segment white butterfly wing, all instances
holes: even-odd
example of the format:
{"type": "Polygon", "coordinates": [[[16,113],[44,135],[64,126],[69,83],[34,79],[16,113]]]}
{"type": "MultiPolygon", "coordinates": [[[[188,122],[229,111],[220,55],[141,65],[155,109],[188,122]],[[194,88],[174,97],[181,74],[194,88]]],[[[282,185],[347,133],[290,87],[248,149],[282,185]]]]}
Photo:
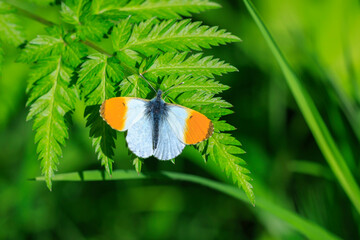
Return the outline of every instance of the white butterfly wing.
{"type": "Polygon", "coordinates": [[[194,144],[198,143],[207,139],[213,134],[213,125],[211,121],[204,115],[194,110],[181,106],[172,104],[168,104],[168,113],[167,120],[171,128],[174,132],[180,141],[187,145],[194,144]]]}
{"type": "Polygon", "coordinates": [[[154,154],[153,147],[153,133],[152,128],[153,128],[151,119],[147,116],[143,114],[142,113],[142,117],[128,128],[126,139],[129,148],[133,153],[139,157],[143,158],[147,158],[153,155],[154,154]]]}
{"type": "Polygon", "coordinates": [[[104,120],[114,129],[120,131],[124,131],[128,130],[131,126],[141,119],[145,113],[147,100],[129,97],[115,97],[117,98],[112,98],[105,101],[103,103],[100,110],[100,113],[104,120]]]}
{"type": "Polygon", "coordinates": [[[185,146],[185,144],[180,141],[176,134],[171,127],[168,119],[164,119],[160,122],[159,131],[159,135],[158,142],[155,152],[154,150],[154,155],[157,159],[162,160],[168,160],[172,159],[176,157],[181,153],[185,146]]]}
{"type": "Polygon", "coordinates": [[[145,116],[147,100],[135,98],[127,97],[117,97],[106,100],[102,105],[100,112],[104,120],[113,128],[119,131],[124,131],[128,130],[126,138],[127,143],[130,150],[136,155],[140,157],[145,158],[149,157],[153,155],[152,136],[152,123],[149,117],[145,116]]]}
{"type": "Polygon", "coordinates": [[[187,120],[189,114],[188,113],[185,108],[175,105],[168,104],[168,108],[167,121],[172,130],[176,136],[180,141],[184,143],[184,133],[186,126],[186,118],[187,120]]]}

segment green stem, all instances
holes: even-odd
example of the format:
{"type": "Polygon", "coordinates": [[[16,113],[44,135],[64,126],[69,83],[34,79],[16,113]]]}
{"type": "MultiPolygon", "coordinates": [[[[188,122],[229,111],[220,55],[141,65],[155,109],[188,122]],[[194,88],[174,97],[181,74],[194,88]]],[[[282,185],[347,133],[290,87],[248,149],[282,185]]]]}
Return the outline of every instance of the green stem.
{"type": "MultiPolygon", "coordinates": [[[[56,26],[59,25],[51,21],[45,19],[28,11],[21,8],[10,3],[7,3],[10,5],[20,14],[23,16],[38,22],[50,27],[52,26],[56,26]]],[[[112,57],[113,55],[100,47],[89,41],[85,40],[86,41],[81,41],[82,43],[95,50],[109,57],[112,57]]]]}
{"type": "Polygon", "coordinates": [[[107,56],[107,57],[111,57],[114,55],[110,53],[100,47],[89,41],[85,40],[81,40],[82,43],[95,50],[98,52],[103,54],[107,56]]]}
{"type": "MultiPolygon", "coordinates": [[[[248,200],[244,193],[239,188],[229,185],[197,176],[187,174],[172,172],[160,171],[162,172],[138,173],[133,170],[114,170],[112,176],[109,176],[102,171],[96,170],[90,170],[88,171],[60,174],[55,175],[52,179],[54,181],[104,181],[127,180],[145,179],[149,180],[154,179],[178,181],[184,181],[199,184],[210,188],[235,198],[249,204],[248,200]]],[[[257,208],[255,210],[259,209],[267,212],[286,222],[309,239],[320,239],[324,240],[329,239],[338,239],[340,238],[317,225],[301,217],[296,214],[273,203],[264,198],[257,196],[257,208]]],[[[44,181],[45,177],[41,176],[34,179],[37,181],[44,181]]]]}
{"type": "Polygon", "coordinates": [[[277,61],[284,75],[288,85],[305,119],[318,145],[334,174],[357,210],[360,214],[360,190],[345,161],[316,107],[310,96],[293,71],[266,27],[256,9],[250,0],[243,0],[250,14],[260,30],[269,47],[277,61]]]}
{"type": "Polygon", "coordinates": [[[10,5],[15,9],[16,9],[18,13],[25,17],[32,19],[38,22],[42,23],[42,24],[50,27],[51,26],[56,25],[56,24],[52,22],[34,14],[28,11],[18,7],[12,4],[8,4],[10,5]]]}
{"type": "MultiPolygon", "coordinates": [[[[10,5],[15,9],[17,10],[17,12],[23,16],[31,19],[41,23],[49,27],[59,25],[55,23],[45,19],[32,13],[28,11],[18,7],[12,4],[8,3],[10,5]]],[[[112,54],[93,43],[87,40],[81,40],[82,43],[87,46],[93,49],[102,54],[107,55],[105,56],[110,57],[115,56],[112,54]]],[[[141,77],[138,72],[133,68],[121,62],[121,66],[125,68],[130,74],[131,76],[132,74],[140,76],[141,77]]]]}

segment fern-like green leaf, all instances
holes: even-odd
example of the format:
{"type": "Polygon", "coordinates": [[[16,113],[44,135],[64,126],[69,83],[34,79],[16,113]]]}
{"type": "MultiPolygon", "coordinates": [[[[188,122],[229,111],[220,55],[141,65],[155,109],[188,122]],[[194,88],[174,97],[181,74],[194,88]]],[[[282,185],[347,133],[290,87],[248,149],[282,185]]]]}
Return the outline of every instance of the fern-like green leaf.
{"type": "Polygon", "coordinates": [[[231,72],[237,71],[237,69],[229,64],[225,63],[218,59],[214,59],[210,56],[202,57],[202,53],[195,54],[188,56],[187,52],[181,53],[166,53],[157,57],[156,59],[142,65],[141,71],[145,74],[149,75],[153,77],[155,76],[178,75],[190,74],[194,76],[204,76],[212,78],[216,75],[221,75],[226,73],[231,72]]]}
{"type": "MultiPolygon", "coordinates": [[[[222,44],[239,41],[239,38],[224,30],[218,30],[218,27],[210,27],[205,25],[201,25],[201,22],[193,22],[189,19],[180,21],[168,20],[154,25],[154,21],[151,19],[134,26],[132,33],[128,38],[127,34],[119,37],[117,33],[114,37],[113,41],[114,43],[117,39],[123,43],[127,38],[129,40],[124,44],[115,43],[117,47],[121,46],[121,48],[114,48],[115,50],[120,51],[126,49],[131,49],[139,52],[147,56],[153,55],[159,52],[159,50],[164,52],[179,51],[200,50],[203,48],[208,48],[222,44]]],[[[120,28],[123,28],[122,23],[120,28]]]]}
{"type": "Polygon", "coordinates": [[[182,105],[187,106],[191,108],[200,108],[203,106],[211,106],[215,108],[228,108],[232,107],[232,105],[219,97],[214,97],[214,94],[200,91],[199,91],[195,93],[186,93],[182,94],[177,98],[177,102],[182,105]]]}
{"type": "Polygon", "coordinates": [[[84,19],[83,24],[77,26],[79,37],[84,40],[88,39],[96,41],[100,41],[103,36],[108,32],[110,28],[113,24],[109,21],[106,20],[106,18],[102,18],[102,16],[92,15],[88,15],[84,17],[84,19]]]}
{"type": "MultiPolygon", "coordinates": [[[[243,188],[246,194],[250,200],[253,205],[255,205],[255,197],[253,192],[253,188],[250,182],[252,179],[249,177],[250,171],[241,165],[245,165],[245,161],[236,155],[245,153],[240,147],[241,143],[230,135],[231,134],[215,132],[212,137],[208,139],[207,145],[205,144],[200,145],[199,148],[204,154],[206,158],[218,164],[219,167],[227,173],[238,186],[243,188]]],[[[215,128],[215,131],[223,130],[224,129],[215,128]]],[[[229,129],[229,126],[225,126],[224,130],[225,129],[229,129]]],[[[215,126],[220,127],[219,124],[215,124],[215,126]]]]}
{"type": "Polygon", "coordinates": [[[199,76],[201,77],[194,77],[190,75],[183,75],[178,77],[175,75],[166,76],[162,81],[160,88],[164,90],[164,91],[168,89],[173,86],[178,85],[178,86],[172,89],[169,96],[177,95],[181,93],[198,91],[209,92],[215,94],[217,94],[230,88],[229,86],[221,84],[213,79],[209,79],[205,77],[199,76]]]}
{"type": "Polygon", "coordinates": [[[80,39],[84,40],[88,39],[98,41],[103,37],[103,35],[107,33],[112,24],[108,19],[100,15],[93,14],[91,10],[91,5],[92,3],[88,0],[68,0],[64,3],[62,3],[61,10],[62,20],[67,23],[74,25],[78,35],[80,39]]]}
{"type": "Polygon", "coordinates": [[[84,6],[90,2],[87,0],[67,0],[66,3],[62,2],[61,5],[61,11],[60,13],[64,22],[71,24],[81,24],[80,19],[83,14],[84,6]]]}
{"type": "Polygon", "coordinates": [[[15,13],[16,10],[12,8],[9,4],[7,4],[4,2],[0,1],[0,40],[17,46],[24,42],[25,40],[21,25],[19,24],[19,20],[15,13]]]}
{"type": "Polygon", "coordinates": [[[216,120],[225,115],[233,113],[233,110],[227,109],[233,106],[219,97],[214,97],[215,94],[221,92],[221,89],[225,90],[225,89],[229,88],[225,85],[219,85],[219,89],[212,90],[218,83],[212,79],[208,79],[203,77],[194,78],[181,76],[170,85],[169,79],[175,78],[174,76],[170,76],[162,82],[161,88],[165,90],[182,82],[183,84],[172,89],[168,95],[171,101],[184,106],[191,108],[200,112],[204,114],[211,119],[216,120]],[[176,89],[185,85],[183,91],[179,91],[176,89]],[[163,88],[169,83],[168,88],[163,88]],[[200,79],[200,84],[198,84],[200,79]]]}
{"type": "Polygon", "coordinates": [[[214,129],[215,129],[220,132],[221,130],[221,132],[226,131],[231,131],[236,130],[236,128],[230,124],[229,125],[226,121],[222,120],[219,120],[221,121],[214,121],[214,129]]]}
{"type": "MultiPolygon", "coordinates": [[[[144,98],[149,97],[149,93],[153,92],[147,83],[137,74],[138,70],[136,67],[137,64],[142,61],[142,58],[135,52],[131,50],[125,50],[125,52],[118,52],[116,56],[125,67],[124,70],[126,78],[121,81],[120,88],[121,96],[137,97],[144,98]]],[[[154,87],[157,85],[151,80],[153,79],[148,79],[154,87]]]]}
{"type": "Polygon", "coordinates": [[[78,85],[80,86],[82,98],[85,100],[86,106],[85,115],[87,118],[87,124],[90,128],[90,136],[99,160],[101,160],[101,164],[105,167],[106,171],[111,175],[112,171],[112,167],[116,135],[116,131],[111,128],[100,116],[99,113],[100,105],[107,99],[115,96],[115,88],[123,78],[123,72],[118,61],[114,57],[110,58],[100,53],[90,55],[86,61],[82,65],[79,74],[78,85]]]}
{"type": "Polygon", "coordinates": [[[111,37],[113,48],[115,51],[119,51],[125,46],[129,39],[131,35],[132,31],[132,25],[128,17],[127,19],[122,20],[113,28],[112,32],[111,37]]]}
{"type": "Polygon", "coordinates": [[[140,20],[148,19],[154,17],[162,19],[178,19],[182,16],[190,17],[192,13],[198,13],[206,10],[219,8],[221,6],[215,2],[211,2],[207,0],[144,0],[134,0],[129,2],[122,0],[119,1],[115,0],[96,0],[94,5],[94,11],[98,14],[104,14],[104,13],[121,17],[132,15],[133,19],[140,20]]]}
{"type": "Polygon", "coordinates": [[[131,75],[123,80],[120,85],[120,91],[122,96],[136,97],[141,98],[153,97],[155,96],[149,94],[153,93],[153,91],[149,86],[143,79],[136,75],[131,75]]]}
{"type": "Polygon", "coordinates": [[[64,45],[64,42],[61,37],[56,37],[48,35],[40,35],[37,37],[29,42],[18,58],[18,61],[29,63],[31,63],[48,56],[53,55],[57,55],[61,53],[64,45]]]}
{"type": "Polygon", "coordinates": [[[41,163],[43,176],[45,175],[47,185],[51,190],[51,178],[57,168],[59,162],[59,158],[62,154],[61,146],[65,144],[65,141],[68,137],[66,119],[73,110],[77,97],[75,89],[71,81],[72,70],[81,63],[80,58],[85,55],[86,50],[80,43],[72,39],[71,36],[65,34],[61,28],[54,27],[47,29],[49,35],[45,35],[39,36],[26,45],[18,60],[29,63],[36,62],[35,66],[28,81],[28,86],[27,90],[29,94],[28,103],[30,107],[28,118],[34,120],[33,127],[35,131],[35,141],[38,145],[37,149],[41,163]]]}
{"type": "Polygon", "coordinates": [[[49,28],[48,31],[50,35],[40,35],[28,43],[27,45],[20,55],[18,61],[29,63],[35,62],[45,57],[53,55],[62,55],[63,61],[69,65],[74,68],[81,63],[81,58],[85,56],[87,49],[79,41],[73,40],[71,36],[67,35],[64,35],[63,31],[57,28],[49,28]]]}
{"type": "Polygon", "coordinates": [[[71,70],[63,64],[61,56],[52,57],[39,61],[33,71],[35,73],[30,78],[29,84],[30,96],[27,103],[31,107],[27,119],[34,120],[33,128],[36,132],[34,141],[38,144],[37,149],[42,168],[42,173],[45,177],[48,188],[51,189],[52,186],[51,179],[57,169],[59,158],[62,154],[61,146],[65,144],[65,141],[68,137],[68,133],[65,115],[74,110],[74,103],[76,99],[76,93],[74,89],[70,87],[71,70]]]}
{"type": "Polygon", "coordinates": [[[214,125],[215,133],[207,140],[196,146],[203,155],[204,159],[213,161],[232,178],[234,182],[244,189],[252,204],[256,202],[250,181],[249,172],[244,166],[245,161],[237,156],[245,152],[241,149],[241,143],[229,134],[223,132],[236,130],[233,126],[227,123],[223,120],[219,120],[219,118],[232,112],[229,108],[233,106],[219,97],[215,97],[214,95],[228,88],[227,86],[220,84],[212,79],[202,77],[182,76],[171,75],[164,78],[161,85],[164,90],[181,83],[183,84],[172,89],[168,96],[174,102],[201,112],[211,119],[214,125]],[[184,88],[181,91],[177,88],[184,88]]]}

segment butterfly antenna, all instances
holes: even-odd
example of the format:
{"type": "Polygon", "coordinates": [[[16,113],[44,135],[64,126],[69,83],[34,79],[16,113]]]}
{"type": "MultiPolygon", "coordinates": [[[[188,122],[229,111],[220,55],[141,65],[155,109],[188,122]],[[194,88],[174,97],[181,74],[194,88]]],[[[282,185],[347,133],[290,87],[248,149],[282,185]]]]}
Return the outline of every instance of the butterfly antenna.
{"type": "Polygon", "coordinates": [[[155,89],[150,83],[142,74],[141,72],[139,75],[139,76],[148,83],[149,86],[153,89],[156,94],[157,92],[155,89]]]}
{"type": "MultiPolygon", "coordinates": [[[[163,94],[167,93],[168,92],[174,88],[175,88],[185,83],[186,82],[182,82],[178,84],[173,86],[166,90],[163,94]]],[[[169,93],[165,95],[164,98],[169,94],[169,93]]]]}

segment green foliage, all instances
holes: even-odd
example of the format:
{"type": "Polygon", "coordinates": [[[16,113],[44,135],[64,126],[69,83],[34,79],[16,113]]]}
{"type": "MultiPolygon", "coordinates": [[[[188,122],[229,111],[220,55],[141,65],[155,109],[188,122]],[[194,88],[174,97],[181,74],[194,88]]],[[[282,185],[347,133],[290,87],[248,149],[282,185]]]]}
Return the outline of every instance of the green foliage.
{"type": "Polygon", "coordinates": [[[87,49],[78,41],[72,39],[72,35],[65,34],[63,30],[58,28],[47,28],[49,35],[40,35],[28,43],[26,47],[19,56],[18,61],[23,62],[30,63],[35,62],[48,56],[57,55],[61,55],[63,59],[68,65],[74,68],[78,66],[81,62],[81,58],[82,58],[86,55],[87,49]]]}
{"type": "Polygon", "coordinates": [[[4,52],[0,44],[0,78],[1,76],[2,70],[2,66],[4,58],[4,52]]]}
{"type": "MultiPolygon", "coordinates": [[[[120,61],[125,62],[132,58],[138,58],[138,54],[133,54],[125,59],[127,49],[149,57],[142,61],[139,71],[147,78],[153,82],[158,82],[158,77],[164,76],[161,80],[160,87],[164,90],[183,82],[183,84],[172,90],[169,96],[172,102],[200,111],[213,120],[217,127],[216,120],[223,116],[232,113],[229,108],[233,106],[215,95],[228,88],[213,79],[214,75],[220,75],[238,70],[236,68],[210,56],[202,57],[202,53],[189,55],[188,50],[199,50],[215,45],[224,44],[228,42],[238,41],[239,39],[223,30],[217,31],[217,28],[210,28],[206,26],[202,26],[197,22],[192,23],[188,20],[178,21],[169,20],[158,23],[153,18],[135,25],[131,24],[130,19],[128,18],[119,23],[114,29],[111,37],[114,49],[122,53],[119,57],[120,61]],[[164,54],[156,55],[160,51],[166,52],[164,54]]],[[[221,168],[227,172],[238,185],[242,186],[250,200],[254,205],[255,199],[248,175],[249,171],[244,167],[239,165],[245,162],[235,155],[243,153],[239,146],[239,142],[228,134],[219,133],[210,138],[206,147],[202,144],[200,150],[205,158],[216,162],[221,168]]],[[[127,78],[121,86],[122,94],[128,96],[145,97],[151,91],[144,81],[138,77],[132,76],[127,78]],[[148,88],[148,92],[139,90],[148,88]]],[[[223,131],[233,129],[228,127],[223,131]]]]}
{"type": "Polygon", "coordinates": [[[74,108],[74,103],[76,99],[76,93],[74,88],[70,86],[71,70],[63,64],[61,55],[57,56],[46,58],[38,62],[30,79],[29,91],[30,95],[27,104],[30,108],[27,120],[34,120],[33,128],[36,132],[34,141],[38,144],[37,151],[41,160],[42,172],[45,176],[47,186],[51,189],[51,179],[59,163],[59,158],[62,154],[61,145],[64,145],[67,137],[68,139],[68,133],[65,115],[71,112],[74,108]]]}
{"type": "MultiPolygon", "coordinates": [[[[191,182],[205,186],[212,189],[216,190],[243,202],[247,202],[246,198],[242,192],[240,192],[238,188],[224,184],[205,178],[193,175],[182,173],[170,172],[162,171],[149,174],[145,174],[133,171],[115,170],[113,175],[111,178],[107,176],[104,177],[101,171],[97,170],[83,171],[83,176],[81,176],[79,172],[75,172],[60,174],[55,174],[54,181],[112,181],[116,180],[120,181],[134,179],[154,179],[191,182]]],[[[296,214],[293,210],[289,210],[280,206],[278,203],[274,203],[273,201],[266,198],[266,196],[259,196],[258,199],[257,207],[268,214],[269,213],[288,223],[309,239],[318,239],[337,240],[341,238],[328,231],[315,223],[309,221],[302,216],[296,214]]],[[[44,181],[44,177],[37,177],[35,181],[44,181]]],[[[134,159],[134,164],[139,164],[139,158],[134,159]]]]}
{"type": "Polygon", "coordinates": [[[240,147],[241,143],[234,138],[229,134],[225,133],[218,133],[221,131],[227,131],[234,128],[230,125],[224,128],[220,128],[219,124],[215,123],[215,129],[217,132],[209,139],[208,144],[205,148],[200,147],[207,158],[217,163],[221,169],[225,171],[229,176],[230,174],[233,181],[238,184],[238,186],[243,188],[248,198],[249,198],[253,205],[255,205],[255,197],[250,182],[252,179],[247,175],[251,172],[244,167],[239,165],[244,165],[245,161],[237,156],[237,155],[245,153],[240,147]]]}
{"type": "Polygon", "coordinates": [[[313,101],[309,94],[293,71],[266,27],[256,10],[251,1],[247,0],[244,0],[245,4],[267,43],[279,65],[284,75],[288,85],[305,119],[317,142],[319,147],[332,170],[355,207],[358,213],[360,213],[360,189],[347,164],[335,141],[332,137],[313,101]]]}
{"type": "Polygon", "coordinates": [[[54,0],[26,0],[26,1],[37,4],[38,5],[46,6],[54,3],[56,1],[54,0]]]}
{"type": "Polygon", "coordinates": [[[202,238],[207,239],[267,238],[276,239],[359,239],[359,219],[357,213],[360,201],[358,184],[359,174],[359,102],[360,51],[358,51],[360,10],[358,1],[286,1],[274,0],[271,6],[264,0],[259,0],[256,4],[265,15],[263,22],[250,0],[224,2],[224,8],[211,14],[189,18],[184,15],[194,13],[195,6],[190,7],[188,13],[180,13],[185,4],[210,3],[205,1],[169,0],[148,1],[118,0],[0,0],[2,6],[1,18],[6,20],[6,25],[0,24],[0,59],[4,58],[0,83],[0,143],[4,147],[0,153],[1,216],[5,216],[0,232],[0,239],[18,239],[37,238],[48,235],[66,239],[79,238],[97,238],[100,231],[111,238],[160,239],[202,238]],[[182,156],[167,162],[137,158],[125,146],[124,133],[115,132],[99,117],[99,106],[103,100],[112,96],[131,96],[151,99],[155,94],[139,74],[143,74],[153,87],[165,90],[180,83],[185,82],[165,93],[164,101],[186,106],[201,112],[212,120],[215,132],[211,138],[197,145],[187,147],[182,156]],[[196,69],[184,61],[198,52],[203,54],[200,59],[212,54],[240,67],[240,71],[229,78],[242,79],[228,83],[211,69],[204,74],[200,71],[202,63],[195,61],[196,69]],[[228,52],[223,46],[207,52],[206,47],[213,47],[228,39],[223,28],[241,31],[247,37],[240,50],[238,43],[228,52]],[[45,176],[36,179],[51,181],[78,181],[78,183],[53,185],[54,191],[50,195],[44,187],[24,180],[37,174],[40,162],[35,159],[42,156],[41,165],[45,176]],[[157,73],[154,64],[166,54],[174,56],[185,54],[184,60],[176,64],[180,72],[165,68],[157,73]],[[240,138],[247,138],[246,149],[251,154],[243,155],[242,145],[235,139],[235,127],[228,123],[236,124],[240,138]],[[179,183],[174,188],[172,179],[202,184],[184,191],[179,183]],[[13,33],[15,28],[22,36],[33,36],[24,42],[13,40],[4,29],[13,33]],[[224,183],[184,173],[199,172],[199,167],[217,180],[228,181],[224,183]],[[233,199],[254,203],[250,177],[255,179],[256,208],[233,199]],[[30,110],[33,116],[34,132],[24,122],[24,114],[30,110]],[[248,222],[255,227],[239,229],[232,219],[248,222]],[[24,106],[25,79],[28,72],[28,108],[24,106]],[[278,46],[263,23],[271,22],[271,30],[282,45],[278,46]],[[278,81],[282,79],[279,70],[283,70],[289,89],[278,81]],[[204,231],[203,226],[211,215],[211,231],[204,231]],[[120,183],[84,183],[93,181],[122,180],[120,183]],[[129,179],[142,179],[140,184],[135,189],[129,179]],[[226,102],[220,98],[233,82],[233,90],[226,92],[226,102]],[[250,14],[240,14],[243,1],[250,14]],[[195,19],[203,19],[210,27],[198,25],[195,19]],[[100,207],[99,214],[88,214],[88,210],[100,207]],[[68,101],[69,96],[76,102],[75,114],[71,115],[74,104],[68,101]],[[221,28],[210,32],[215,22],[221,23],[221,28]],[[140,214],[130,214],[124,204],[135,210],[140,214]],[[194,224],[187,224],[195,216],[183,213],[196,212],[194,224]],[[77,229],[79,221],[72,216],[86,216],[80,220],[81,229],[77,229]],[[68,122],[71,116],[74,124],[68,132],[68,122]],[[51,28],[46,31],[40,29],[42,23],[51,28]],[[22,51],[19,60],[28,64],[13,62],[22,51]],[[224,116],[233,112],[230,102],[235,106],[236,114],[224,116]],[[104,169],[87,171],[85,166],[104,169]],[[103,223],[95,226],[93,222],[101,218],[103,223]],[[121,198],[113,186],[121,188],[121,198]],[[180,172],[164,172],[159,169],[176,170],[180,172]],[[41,221],[28,221],[30,215],[41,221]],[[173,4],[170,11],[160,9],[173,4]],[[111,64],[119,68],[117,73],[111,68],[111,64]],[[61,174],[50,176],[58,168],[61,174]],[[265,39],[259,38],[258,27],[265,39]],[[60,207],[65,214],[56,214],[60,207]],[[302,75],[306,76],[305,82],[298,78],[302,75]],[[72,106],[62,106],[64,100],[72,106]],[[31,140],[36,134],[38,143],[31,140]],[[284,21],[291,13],[291,21],[284,21]],[[55,127],[48,127],[50,119],[55,127]],[[53,94],[55,83],[58,94],[53,94]],[[62,174],[69,170],[78,172],[62,174]],[[63,190],[71,197],[70,202],[63,190]],[[113,215],[109,211],[116,213],[116,222],[113,215]],[[288,62],[295,67],[293,72],[288,62]],[[62,70],[57,75],[57,66],[62,70]],[[215,38],[206,39],[208,34],[215,38]],[[294,100],[299,106],[294,108],[294,100]]]}
{"type": "Polygon", "coordinates": [[[112,170],[113,156],[114,154],[113,149],[115,146],[116,132],[100,117],[99,112],[100,106],[105,100],[115,96],[116,90],[115,86],[119,84],[123,77],[122,69],[117,59],[113,57],[109,58],[102,54],[98,53],[88,56],[87,60],[82,65],[79,74],[78,84],[81,90],[81,95],[85,102],[86,106],[85,115],[87,118],[87,124],[90,128],[90,135],[92,139],[93,145],[102,165],[105,166],[106,171],[111,175],[112,170]]]}
{"type": "MultiPolygon", "coordinates": [[[[198,146],[204,157],[218,164],[244,190],[253,204],[254,198],[247,169],[243,166],[245,162],[236,155],[243,153],[239,142],[229,134],[220,132],[234,130],[232,126],[219,119],[223,116],[233,112],[229,109],[233,106],[216,95],[230,87],[216,81],[213,77],[238,70],[235,67],[211,56],[205,56],[201,53],[191,54],[192,50],[200,51],[205,48],[239,41],[239,38],[217,27],[211,27],[189,20],[177,20],[183,16],[218,7],[220,5],[204,0],[167,0],[155,1],[151,0],[115,1],[67,0],[61,3],[61,24],[47,29],[47,34],[38,36],[27,44],[17,61],[35,64],[28,85],[30,111],[28,119],[33,119],[39,156],[42,162],[42,167],[48,187],[51,188],[51,179],[57,167],[62,152],[61,148],[68,136],[66,120],[74,108],[74,103],[77,98],[76,90],[80,90],[80,98],[85,104],[85,118],[95,152],[108,174],[112,174],[116,133],[99,115],[99,107],[105,100],[118,95],[140,97],[144,98],[153,97],[151,88],[142,78],[142,73],[155,88],[159,87],[165,90],[182,82],[184,83],[171,91],[168,97],[171,102],[183,105],[201,112],[210,118],[214,123],[216,133],[207,141],[198,146]],[[101,41],[110,33],[114,52],[109,53],[94,45],[90,40],[101,41]],[[87,51],[86,44],[99,52],[85,57],[87,51]]],[[[134,165],[137,171],[141,170],[142,160],[135,158],[134,165]]],[[[11,31],[19,32],[17,26],[12,26],[11,31]]]]}
{"type": "Polygon", "coordinates": [[[229,64],[225,63],[219,59],[215,59],[210,56],[202,57],[201,53],[189,55],[187,52],[179,53],[170,53],[172,52],[160,55],[154,59],[150,59],[145,63],[143,64],[141,69],[144,75],[153,77],[158,76],[174,75],[178,76],[186,74],[190,74],[194,76],[205,76],[211,78],[213,78],[215,74],[220,76],[226,73],[231,72],[237,71],[237,69],[229,64]]]}
{"type": "Polygon", "coordinates": [[[98,14],[105,14],[114,15],[118,17],[123,17],[134,16],[133,18],[140,21],[154,17],[161,19],[178,19],[182,16],[190,17],[192,13],[198,13],[206,10],[219,8],[221,6],[219,4],[205,0],[136,0],[130,1],[122,0],[118,1],[114,0],[95,0],[93,6],[94,4],[94,12],[98,14]]]}
{"type": "Polygon", "coordinates": [[[17,60],[28,63],[37,62],[28,81],[28,86],[27,90],[30,96],[27,104],[30,108],[28,119],[33,119],[34,123],[33,127],[36,133],[35,137],[35,141],[38,145],[38,152],[42,167],[42,171],[45,176],[48,187],[51,189],[51,178],[56,170],[59,163],[59,158],[62,154],[61,145],[65,145],[65,141],[68,137],[67,124],[67,119],[73,110],[75,102],[77,98],[76,90],[71,82],[71,78],[73,70],[80,62],[80,58],[84,56],[86,49],[68,36],[59,28],[47,28],[49,35],[41,35],[29,42],[17,60]]]}
{"type": "Polygon", "coordinates": [[[7,4],[2,1],[0,1],[0,41],[15,45],[19,45],[25,41],[23,30],[20,24],[19,25],[19,20],[16,14],[15,15],[16,10],[12,8],[13,7],[8,4],[7,4]]]}
{"type": "Polygon", "coordinates": [[[84,40],[87,39],[93,40],[100,41],[103,36],[109,29],[112,25],[110,21],[102,16],[103,15],[93,14],[91,10],[91,5],[92,3],[88,0],[68,0],[61,5],[61,13],[63,21],[70,24],[74,25],[75,28],[80,39],[84,40]]]}
{"type": "Polygon", "coordinates": [[[201,26],[201,22],[193,22],[189,19],[180,21],[168,20],[154,25],[154,19],[151,19],[134,26],[132,32],[129,23],[129,19],[127,19],[117,27],[112,36],[115,47],[115,50],[120,51],[126,49],[134,50],[147,56],[153,55],[159,53],[159,49],[164,52],[181,51],[200,50],[203,48],[207,48],[241,40],[239,38],[223,30],[218,30],[218,27],[201,26]],[[125,28],[127,32],[123,32],[125,28]],[[128,38],[127,42],[124,41],[128,38]]]}
{"type": "Polygon", "coordinates": [[[162,80],[161,87],[163,89],[167,89],[171,86],[174,85],[178,85],[177,87],[172,89],[170,93],[175,93],[179,94],[182,93],[195,91],[199,90],[204,92],[208,92],[216,94],[220,93],[230,88],[228,87],[230,86],[224,85],[213,79],[209,79],[205,77],[201,76],[197,77],[193,77],[192,75],[183,75],[179,76],[173,75],[169,75],[171,76],[167,76],[162,80]]]}
{"type": "Polygon", "coordinates": [[[63,21],[70,24],[81,24],[80,19],[84,14],[82,13],[84,13],[83,9],[85,5],[86,5],[88,1],[86,0],[77,1],[75,0],[69,0],[65,2],[67,3],[62,2],[61,7],[61,14],[63,18],[63,21]]]}
{"type": "Polygon", "coordinates": [[[133,161],[133,164],[137,173],[140,174],[141,172],[141,170],[143,162],[137,157],[135,157],[133,161]]]}
{"type": "Polygon", "coordinates": [[[184,76],[176,77],[176,75],[171,75],[162,81],[162,87],[164,90],[183,82],[183,84],[171,90],[169,97],[172,101],[181,105],[197,110],[212,119],[214,126],[214,134],[208,140],[197,145],[197,147],[202,154],[204,159],[215,162],[221,169],[227,173],[238,186],[242,187],[253,205],[255,204],[255,197],[250,182],[252,179],[248,176],[250,172],[245,166],[245,161],[237,155],[245,153],[241,148],[241,143],[228,133],[223,132],[235,130],[235,127],[218,118],[227,114],[226,109],[232,107],[232,105],[219,97],[215,97],[215,94],[227,89],[228,86],[220,84],[211,78],[201,77],[184,76]],[[176,88],[183,88],[181,91],[176,88]]]}

